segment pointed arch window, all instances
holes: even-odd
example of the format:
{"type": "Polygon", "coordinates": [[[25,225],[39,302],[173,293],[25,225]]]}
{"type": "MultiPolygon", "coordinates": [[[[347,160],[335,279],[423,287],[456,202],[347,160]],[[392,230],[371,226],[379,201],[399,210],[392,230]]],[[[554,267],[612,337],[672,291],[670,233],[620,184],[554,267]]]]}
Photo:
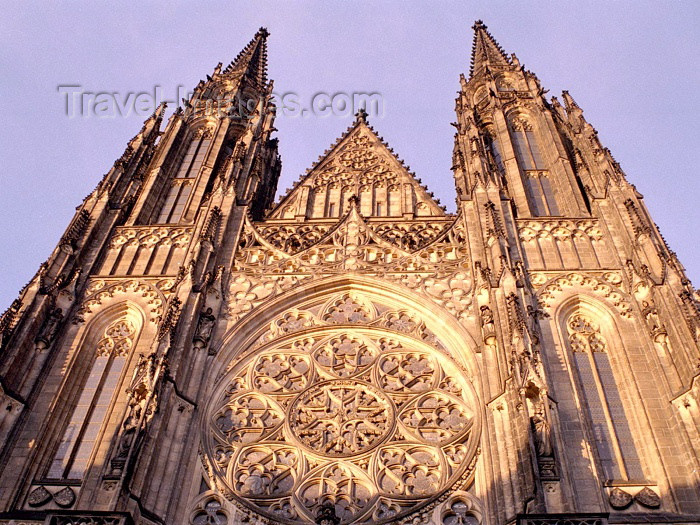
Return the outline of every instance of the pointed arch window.
{"type": "Polygon", "coordinates": [[[186,204],[191,193],[193,184],[190,180],[184,179],[174,179],[171,184],[157,220],[156,222],[161,224],[176,223],[180,221],[186,204]]]}
{"type": "Polygon", "coordinates": [[[520,168],[526,171],[546,169],[534,132],[530,123],[522,119],[515,119],[512,124],[513,143],[520,168]]]}
{"type": "Polygon", "coordinates": [[[597,323],[590,317],[579,312],[571,315],[567,321],[568,341],[572,353],[587,417],[590,424],[601,467],[608,479],[644,479],[643,473],[618,388],[609,359],[607,342],[603,336],[597,323]]]}
{"type": "Polygon", "coordinates": [[[121,319],[109,325],[105,331],[102,338],[96,345],[96,356],[69,421],[50,466],[47,477],[53,479],[82,479],[98,439],[100,431],[103,426],[136,335],[136,329],[129,320],[121,319]]]}
{"type": "Polygon", "coordinates": [[[194,182],[202,167],[207,152],[211,143],[211,135],[204,130],[200,130],[192,139],[175,175],[171,182],[157,218],[156,223],[176,223],[180,221],[193,188],[194,182]]]}
{"type": "Polygon", "coordinates": [[[559,209],[546,165],[542,156],[536,136],[530,123],[522,118],[511,119],[510,126],[513,146],[518,164],[523,174],[525,188],[533,216],[555,216],[560,215],[559,209]]]}
{"type": "Polygon", "coordinates": [[[484,134],[484,140],[486,147],[487,151],[490,153],[497,168],[501,173],[504,173],[504,169],[501,152],[497,141],[495,132],[489,128],[484,134]]]}
{"type": "Polygon", "coordinates": [[[202,133],[193,138],[190,143],[185,155],[181,163],[175,178],[196,178],[202,165],[207,151],[211,142],[211,137],[206,133],[202,133]]]}

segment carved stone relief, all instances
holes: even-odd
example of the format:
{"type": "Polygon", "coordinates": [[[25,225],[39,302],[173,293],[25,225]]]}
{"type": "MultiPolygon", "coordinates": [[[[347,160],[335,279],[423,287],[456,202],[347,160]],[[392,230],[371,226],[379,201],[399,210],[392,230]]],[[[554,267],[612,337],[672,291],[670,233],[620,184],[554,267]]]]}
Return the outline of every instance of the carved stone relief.
{"type": "Polygon", "coordinates": [[[117,280],[108,280],[98,279],[88,283],[85,298],[82,302],[74,318],[74,322],[83,322],[87,316],[97,309],[103,302],[121,294],[133,294],[139,297],[139,301],[147,308],[146,312],[151,322],[157,323],[164,311],[163,307],[167,296],[171,293],[172,281],[168,279],[155,281],[149,281],[141,279],[117,280]]]}
{"type": "MultiPolygon", "coordinates": [[[[280,523],[313,523],[324,505],[332,505],[341,523],[374,523],[399,522],[450,490],[468,484],[472,477],[478,434],[478,405],[472,385],[462,369],[438,350],[413,337],[378,327],[330,322],[317,326],[315,321],[333,313],[334,305],[351,305],[343,311],[351,318],[358,313],[357,303],[331,300],[303,333],[285,332],[284,323],[273,322],[279,334],[256,352],[247,352],[225,374],[209,407],[204,432],[205,468],[220,492],[237,505],[247,507],[252,513],[280,523]]],[[[421,323],[409,314],[388,313],[378,317],[387,324],[401,322],[405,334],[421,323]]],[[[291,320],[308,319],[297,310],[291,320]]]]}
{"type": "Polygon", "coordinates": [[[527,242],[536,238],[554,238],[558,240],[568,240],[574,237],[586,237],[592,241],[599,241],[604,237],[597,220],[589,219],[583,220],[531,220],[518,222],[518,231],[520,239],[527,242]]]}
{"type": "Polygon", "coordinates": [[[390,244],[374,233],[360,217],[356,215],[333,230],[317,244],[292,255],[269,244],[249,221],[246,226],[230,280],[228,299],[228,317],[234,321],[243,317],[268,298],[296,286],[304,278],[346,274],[350,271],[384,277],[425,295],[459,319],[465,319],[472,303],[469,295],[473,286],[469,261],[464,243],[464,228],[460,221],[456,221],[431,244],[412,253],[407,252],[390,244]]]}
{"type": "MultiPolygon", "coordinates": [[[[283,336],[313,327],[354,324],[383,327],[402,333],[411,335],[443,351],[447,351],[445,346],[416,314],[405,309],[393,310],[384,305],[374,303],[359,292],[352,291],[336,294],[321,304],[309,304],[300,309],[291,309],[270,323],[269,328],[259,336],[258,344],[264,344],[283,336]]],[[[336,339],[333,347],[328,350],[328,358],[344,355],[352,341],[346,337],[336,339]]],[[[397,344],[386,339],[382,341],[382,350],[388,349],[397,344]]]]}
{"type": "Polygon", "coordinates": [[[631,304],[627,296],[619,287],[622,281],[621,277],[616,272],[606,272],[599,274],[589,273],[572,273],[552,275],[538,272],[530,274],[531,283],[537,288],[537,293],[543,306],[548,308],[552,306],[556,298],[567,288],[581,288],[601,297],[614,306],[623,318],[631,319],[631,304]]]}

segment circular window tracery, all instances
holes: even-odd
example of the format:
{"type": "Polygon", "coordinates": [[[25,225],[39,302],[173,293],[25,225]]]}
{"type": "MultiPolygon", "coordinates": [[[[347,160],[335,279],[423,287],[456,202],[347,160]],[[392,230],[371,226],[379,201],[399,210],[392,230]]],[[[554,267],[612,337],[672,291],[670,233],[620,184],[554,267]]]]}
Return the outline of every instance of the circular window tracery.
{"type": "Polygon", "coordinates": [[[471,480],[478,436],[478,405],[472,385],[463,370],[446,355],[422,341],[381,328],[370,327],[328,326],[281,338],[240,359],[219,384],[206,416],[204,446],[208,469],[222,493],[256,513],[282,523],[312,523],[320,507],[331,503],[342,523],[385,523],[413,513],[451,490],[463,486],[471,480]]]}

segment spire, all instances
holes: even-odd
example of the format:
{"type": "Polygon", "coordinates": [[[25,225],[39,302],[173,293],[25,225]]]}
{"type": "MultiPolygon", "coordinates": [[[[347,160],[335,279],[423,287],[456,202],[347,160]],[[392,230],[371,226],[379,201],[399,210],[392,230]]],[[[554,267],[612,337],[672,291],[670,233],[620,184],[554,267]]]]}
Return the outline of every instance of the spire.
{"type": "Polygon", "coordinates": [[[485,67],[502,66],[508,67],[512,66],[512,60],[506,54],[490,33],[488,32],[487,27],[481,20],[477,20],[472,28],[475,32],[473,41],[470,72],[470,77],[485,67]]]}
{"type": "Polygon", "coordinates": [[[260,87],[267,85],[267,38],[269,34],[266,28],[261,27],[252,39],[237,56],[226,68],[222,74],[229,74],[242,71],[260,87]]]}

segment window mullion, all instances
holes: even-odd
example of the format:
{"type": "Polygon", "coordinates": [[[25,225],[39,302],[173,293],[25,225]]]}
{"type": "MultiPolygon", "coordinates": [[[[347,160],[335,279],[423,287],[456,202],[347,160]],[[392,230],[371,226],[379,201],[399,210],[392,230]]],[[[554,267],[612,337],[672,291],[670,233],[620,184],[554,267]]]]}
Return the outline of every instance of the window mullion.
{"type": "Polygon", "coordinates": [[[607,397],[602,383],[597,365],[594,358],[590,345],[587,353],[595,383],[604,413],[607,427],[612,443],[610,443],[613,449],[615,456],[617,465],[623,479],[628,479],[628,476],[623,454],[618,441],[616,430],[613,423],[607,397]]]}
{"type": "MultiPolygon", "coordinates": [[[[110,367],[111,358],[106,358],[107,360],[101,374],[100,378],[93,394],[87,411],[83,418],[80,429],[74,441],[69,454],[63,472],[63,478],[67,478],[68,475],[72,468],[76,455],[80,448],[85,432],[94,412],[96,399],[98,398],[105,381],[105,379],[110,367]]],[[[87,388],[87,383],[83,388],[87,388]]]]}

